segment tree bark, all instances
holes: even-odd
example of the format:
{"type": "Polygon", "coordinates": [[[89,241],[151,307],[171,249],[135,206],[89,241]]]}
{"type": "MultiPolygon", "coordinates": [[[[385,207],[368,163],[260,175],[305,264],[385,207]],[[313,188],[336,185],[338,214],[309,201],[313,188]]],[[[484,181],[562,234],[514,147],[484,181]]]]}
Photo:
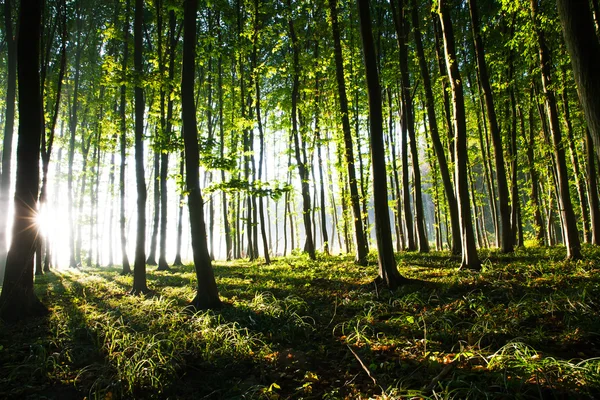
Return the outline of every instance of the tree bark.
{"type": "Polygon", "coordinates": [[[559,122],[555,94],[552,88],[551,79],[551,64],[549,50],[546,45],[544,33],[540,27],[538,17],[538,0],[530,0],[531,12],[539,48],[539,58],[546,109],[550,125],[554,150],[554,157],[556,162],[557,178],[557,188],[559,196],[559,203],[563,224],[564,238],[568,259],[581,259],[581,249],[577,226],[569,191],[569,179],[565,156],[564,144],[562,140],[562,134],[559,122]]]}
{"type": "Polygon", "coordinates": [[[456,199],[449,169],[444,149],[441,141],[437,123],[433,93],[431,86],[431,80],[429,70],[424,52],[419,25],[419,15],[416,0],[412,0],[412,16],[414,39],[425,95],[425,107],[426,109],[433,149],[437,159],[441,178],[448,205],[448,210],[452,231],[452,243],[451,250],[453,254],[460,254],[460,224],[458,214],[458,209],[456,199]]]}
{"type": "Polygon", "coordinates": [[[6,321],[17,321],[33,316],[45,315],[48,311],[35,295],[33,281],[33,260],[38,229],[36,224],[32,224],[36,217],[39,181],[39,162],[41,138],[43,131],[43,107],[40,89],[39,58],[39,42],[41,35],[41,17],[43,4],[42,0],[21,0],[19,26],[23,27],[18,37],[18,48],[19,110],[19,118],[15,196],[14,205],[15,209],[12,242],[7,257],[4,281],[0,298],[0,318],[6,321]]]}
{"type": "MultiPolygon", "coordinates": [[[[600,74],[598,74],[598,65],[600,65],[600,40],[594,40],[595,34],[594,24],[588,0],[556,0],[558,12],[560,17],[565,42],[569,53],[580,100],[584,111],[589,131],[593,141],[597,156],[600,157],[600,103],[597,98],[600,94],[600,74]]],[[[597,2],[595,2],[595,12],[598,12],[597,2]]]]}
{"type": "MultiPolygon", "coordinates": [[[[122,274],[131,274],[131,269],[129,259],[127,253],[127,243],[125,209],[125,200],[126,196],[125,187],[126,160],[127,140],[126,113],[126,85],[122,84],[120,88],[120,156],[121,160],[120,167],[119,185],[120,203],[120,213],[119,220],[122,256],[122,274]]],[[[124,32],[124,44],[122,66],[122,79],[125,81],[127,74],[129,31],[130,0],[126,0],[124,32]]]]}
{"type": "Polygon", "coordinates": [[[381,92],[377,66],[377,60],[373,40],[371,17],[368,0],[357,0],[360,24],[360,30],[366,74],[369,108],[370,140],[371,156],[373,171],[373,187],[376,237],[378,250],[379,280],[392,290],[407,281],[397,270],[393,247],[387,196],[387,187],[384,143],[383,138],[383,125],[381,92]]]}
{"type": "Polygon", "coordinates": [[[597,178],[598,178],[596,163],[596,159],[590,134],[586,130],[585,143],[587,162],[587,174],[589,181],[588,193],[591,215],[591,244],[600,245],[600,206],[598,196],[597,178]]]}
{"type": "Polygon", "coordinates": [[[7,48],[6,70],[7,76],[6,75],[7,86],[6,90],[4,131],[0,185],[0,285],[4,276],[7,251],[7,237],[6,232],[8,225],[8,211],[10,199],[10,190],[11,172],[15,109],[17,62],[17,45],[12,24],[12,4],[11,0],[5,0],[4,5],[5,37],[7,48]]]}
{"type": "Polygon", "coordinates": [[[208,249],[204,216],[204,206],[199,183],[199,151],[194,99],[195,60],[196,54],[196,17],[198,4],[196,0],[186,0],[184,4],[184,26],[183,63],[181,87],[182,109],[184,136],[186,179],[188,193],[188,204],[192,241],[192,246],[197,282],[197,293],[190,306],[196,310],[219,308],[221,305],[208,249]]]}
{"type": "Polygon", "coordinates": [[[329,0],[329,5],[332,24],[332,33],[334,41],[334,52],[338,93],[340,103],[346,167],[350,192],[350,197],[353,214],[356,247],[355,262],[361,265],[365,265],[367,261],[367,253],[366,240],[363,227],[359,196],[356,175],[353,147],[350,123],[349,118],[348,101],[346,91],[340,34],[337,9],[337,0],[329,0]]]}
{"type": "MultiPolygon", "coordinates": [[[[299,59],[299,46],[297,37],[294,27],[293,19],[290,17],[288,21],[293,57],[292,105],[291,116],[292,123],[291,138],[294,143],[295,153],[297,165],[301,182],[301,190],[303,202],[303,217],[306,239],[305,250],[313,261],[316,258],[311,220],[310,221],[311,203],[309,181],[309,173],[306,161],[306,157],[304,145],[304,140],[302,152],[300,146],[300,133],[298,127],[298,110],[300,66],[299,59]]],[[[291,13],[292,7],[291,0],[288,0],[288,6],[291,13]]]]}
{"type": "Polygon", "coordinates": [[[141,85],[142,71],[142,61],[143,41],[142,32],[144,4],[144,0],[135,0],[134,29],[134,69],[136,76],[136,80],[134,92],[135,99],[135,164],[137,195],[137,222],[133,285],[131,294],[144,294],[149,292],[146,281],[145,233],[146,225],[146,187],[144,167],[144,147],[143,143],[144,117],[145,106],[144,101],[144,91],[141,85]]]}
{"type": "Polygon", "coordinates": [[[448,74],[452,91],[454,119],[455,179],[461,229],[462,257],[461,267],[480,271],[481,265],[477,253],[473,229],[470,205],[468,182],[467,157],[467,132],[463,88],[456,56],[453,28],[446,0],[439,0],[438,7],[439,16],[442,27],[446,61],[448,74]]]}
{"type": "Polygon", "coordinates": [[[508,187],[506,170],[503,152],[502,136],[498,125],[493,96],[488,74],[483,43],[481,36],[479,18],[477,4],[476,0],[469,0],[469,7],[473,31],[473,35],[479,78],[483,91],[490,132],[494,148],[496,175],[498,187],[498,194],[500,206],[501,232],[501,252],[506,253],[513,252],[514,243],[511,225],[511,211],[509,201],[510,197],[508,187]]]}

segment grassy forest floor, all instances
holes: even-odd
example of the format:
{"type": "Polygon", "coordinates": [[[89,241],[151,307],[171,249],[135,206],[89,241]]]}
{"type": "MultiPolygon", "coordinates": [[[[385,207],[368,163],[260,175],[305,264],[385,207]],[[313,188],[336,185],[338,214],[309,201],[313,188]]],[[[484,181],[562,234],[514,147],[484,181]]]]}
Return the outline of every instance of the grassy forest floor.
{"type": "Polygon", "coordinates": [[[191,266],[174,267],[171,273],[148,270],[148,283],[155,293],[145,298],[126,295],[133,281],[114,268],[85,268],[51,273],[36,279],[36,292],[51,311],[48,317],[16,325],[0,325],[0,398],[114,399],[119,398],[262,398],[266,399],[411,398],[600,398],[600,249],[585,247],[586,261],[564,262],[565,249],[534,248],[507,255],[482,251],[483,267],[481,274],[457,270],[458,261],[446,253],[398,254],[399,270],[416,282],[391,292],[372,283],[378,272],[374,254],[368,267],[355,266],[351,258],[321,256],[315,263],[300,255],[278,259],[270,266],[242,261],[215,263],[215,273],[224,309],[194,314],[183,310],[195,291],[195,275],[191,266]]]}

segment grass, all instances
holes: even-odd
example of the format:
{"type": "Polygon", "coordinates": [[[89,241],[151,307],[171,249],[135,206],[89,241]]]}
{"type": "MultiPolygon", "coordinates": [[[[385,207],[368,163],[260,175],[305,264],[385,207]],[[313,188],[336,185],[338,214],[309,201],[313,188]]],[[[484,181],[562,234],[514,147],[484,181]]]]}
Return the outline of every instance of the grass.
{"type": "Polygon", "coordinates": [[[520,398],[587,398],[600,396],[600,251],[594,247],[585,247],[585,261],[564,262],[564,249],[532,248],[505,255],[490,251],[480,252],[484,267],[480,274],[456,270],[458,262],[445,253],[399,253],[398,266],[403,275],[419,281],[392,292],[372,284],[377,272],[374,254],[368,267],[355,266],[349,257],[320,256],[316,263],[301,255],[278,259],[270,266],[242,261],[215,263],[215,275],[225,307],[217,312],[186,313],[185,305],[194,296],[195,276],[192,266],[177,267],[171,272],[148,271],[148,282],[154,293],[151,297],[127,296],[133,279],[107,267],[53,272],[36,279],[36,293],[51,310],[49,317],[15,325],[0,325],[0,398],[112,399],[123,398],[260,398],[264,399],[413,398],[439,399],[520,398]]]}

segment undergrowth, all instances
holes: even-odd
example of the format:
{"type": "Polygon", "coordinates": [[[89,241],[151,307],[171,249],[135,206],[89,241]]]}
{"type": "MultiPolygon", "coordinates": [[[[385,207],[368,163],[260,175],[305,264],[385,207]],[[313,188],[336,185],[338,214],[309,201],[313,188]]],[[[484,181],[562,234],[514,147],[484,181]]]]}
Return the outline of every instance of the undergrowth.
{"type": "Polygon", "coordinates": [[[148,282],[154,293],[145,297],[127,295],[133,279],[114,268],[86,268],[53,272],[36,279],[36,293],[51,310],[49,317],[15,325],[0,324],[0,398],[112,399],[117,398],[389,398],[473,399],[484,398],[587,398],[600,396],[600,323],[598,301],[600,293],[600,251],[594,247],[585,247],[585,261],[564,262],[564,249],[520,249],[509,256],[490,251],[480,252],[484,267],[481,274],[457,270],[458,262],[445,253],[399,253],[398,269],[413,282],[393,292],[373,283],[378,271],[373,253],[368,267],[356,266],[350,258],[320,255],[316,263],[301,255],[278,259],[271,265],[243,261],[215,263],[215,274],[224,306],[222,310],[191,313],[184,308],[194,295],[195,275],[191,266],[174,267],[172,272],[148,271],[148,282]]]}

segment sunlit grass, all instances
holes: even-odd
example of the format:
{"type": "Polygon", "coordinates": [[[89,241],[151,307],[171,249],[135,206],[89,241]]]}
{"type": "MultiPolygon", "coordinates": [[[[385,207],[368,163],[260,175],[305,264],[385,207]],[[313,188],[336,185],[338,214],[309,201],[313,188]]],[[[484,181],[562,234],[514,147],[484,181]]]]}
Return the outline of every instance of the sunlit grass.
{"type": "Polygon", "coordinates": [[[600,394],[600,313],[597,300],[600,294],[600,250],[586,246],[586,261],[564,262],[564,250],[539,247],[505,255],[492,251],[481,252],[484,268],[480,274],[456,270],[458,262],[446,253],[406,253],[397,255],[401,274],[419,281],[392,292],[373,284],[377,264],[373,253],[369,267],[356,266],[350,257],[320,257],[315,263],[302,254],[276,260],[272,265],[242,261],[214,264],[224,309],[192,314],[184,308],[195,294],[195,274],[191,266],[175,267],[171,273],[148,270],[148,283],[154,293],[148,297],[130,296],[131,276],[121,275],[119,268],[70,269],[37,278],[36,293],[52,311],[48,319],[17,326],[0,326],[0,397],[20,398],[38,395],[59,398],[279,398],[454,398],[493,398],[588,397],[600,394]]]}

